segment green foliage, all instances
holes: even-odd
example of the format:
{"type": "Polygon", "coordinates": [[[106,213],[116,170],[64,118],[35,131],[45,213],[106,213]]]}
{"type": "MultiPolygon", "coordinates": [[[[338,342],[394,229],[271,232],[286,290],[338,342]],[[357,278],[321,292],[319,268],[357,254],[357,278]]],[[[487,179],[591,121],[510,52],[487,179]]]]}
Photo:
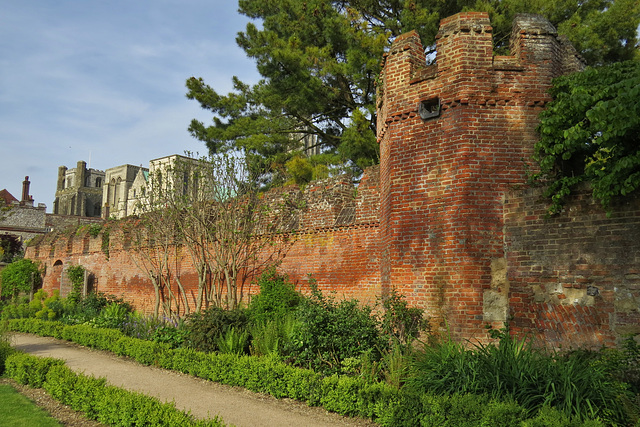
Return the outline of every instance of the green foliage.
{"type": "Polygon", "coordinates": [[[64,309],[64,305],[59,296],[59,290],[54,290],[51,296],[48,296],[44,291],[40,290],[34,294],[34,298],[30,303],[30,307],[39,310],[35,312],[35,318],[46,320],[57,320],[63,313],[64,309]]]}
{"type": "Polygon", "coordinates": [[[171,334],[171,332],[164,332],[160,330],[171,328],[174,326],[173,325],[169,325],[166,319],[159,318],[152,316],[145,316],[138,313],[131,313],[125,322],[121,324],[119,329],[126,335],[130,337],[146,340],[152,340],[160,342],[165,342],[169,343],[170,339],[160,338],[162,336],[171,334]]]}
{"type": "Polygon", "coordinates": [[[84,282],[85,268],[80,265],[75,266],[71,266],[67,267],[66,272],[72,285],[72,289],[68,297],[69,304],[75,305],[82,297],[82,293],[84,282]]]}
{"type": "Polygon", "coordinates": [[[5,360],[6,374],[19,383],[25,385],[30,385],[34,387],[41,388],[46,379],[46,375],[50,368],[55,365],[63,365],[64,361],[58,359],[48,358],[40,358],[24,353],[15,352],[5,360]]]}
{"type": "Polygon", "coordinates": [[[24,354],[14,354],[7,361],[7,374],[18,382],[36,387],[42,387],[56,399],[75,410],[84,412],[87,417],[108,425],[119,425],[123,426],[138,425],[171,426],[218,426],[223,425],[217,419],[209,420],[196,420],[190,415],[176,409],[174,404],[162,403],[155,398],[107,385],[105,379],[99,379],[75,373],[65,366],[61,360],[39,358],[24,354]]]}
{"type": "Polygon", "coordinates": [[[522,421],[522,427],[603,427],[605,424],[599,420],[583,420],[578,417],[569,417],[562,412],[554,408],[547,406],[545,406],[540,409],[535,417],[522,421]]]}
{"type": "Polygon", "coordinates": [[[294,183],[301,186],[305,185],[312,181],[313,177],[313,167],[310,161],[306,158],[300,156],[296,156],[290,160],[286,163],[286,168],[288,173],[291,177],[294,183]]]}
{"type": "Polygon", "coordinates": [[[33,289],[38,287],[41,282],[41,274],[38,265],[29,259],[21,259],[6,266],[2,271],[0,276],[2,289],[1,294],[4,297],[12,297],[15,301],[21,292],[28,293],[33,289]]]}
{"type": "Polygon", "coordinates": [[[11,355],[14,351],[12,347],[8,330],[8,321],[2,320],[0,323],[0,376],[2,376],[4,372],[5,368],[5,361],[9,355],[11,355]]]}
{"type": "Polygon", "coordinates": [[[23,254],[22,247],[22,243],[18,237],[13,235],[0,235],[0,262],[10,263],[21,258],[23,254]]]}
{"type": "Polygon", "coordinates": [[[201,351],[210,352],[218,350],[217,339],[226,333],[229,329],[234,328],[239,330],[247,327],[248,323],[248,318],[246,310],[239,308],[232,310],[227,310],[217,307],[211,307],[202,312],[190,315],[185,322],[185,328],[188,332],[189,341],[188,345],[193,348],[201,351]]]}
{"type": "Polygon", "coordinates": [[[378,324],[375,318],[371,313],[371,308],[367,306],[361,306],[357,300],[344,300],[337,302],[331,297],[324,296],[313,281],[310,284],[313,292],[310,297],[303,299],[298,309],[298,323],[294,329],[287,353],[297,365],[309,367],[319,372],[327,374],[340,372],[342,363],[346,358],[358,358],[368,351],[375,360],[379,359],[387,344],[378,330],[378,324]]]}
{"type": "Polygon", "coordinates": [[[9,330],[35,334],[43,336],[48,336],[56,338],[61,338],[63,329],[65,329],[65,325],[59,322],[53,321],[47,321],[34,318],[21,318],[19,319],[10,319],[8,322],[8,326],[9,330]]]}
{"type": "MultiPolygon", "coordinates": [[[[227,151],[244,152],[255,167],[267,164],[273,166],[272,183],[278,184],[286,180],[283,173],[288,161],[302,154],[305,137],[321,148],[322,155],[308,160],[340,170],[346,167],[357,173],[365,167],[378,162],[379,155],[376,140],[376,80],[379,76],[381,59],[391,40],[405,32],[417,30],[428,53],[433,53],[440,20],[458,12],[472,10],[487,11],[491,19],[496,50],[506,54],[514,16],[518,13],[539,13],[548,18],[576,47],[578,51],[593,65],[631,59],[636,55],[637,27],[640,22],[640,7],[637,0],[604,1],[600,0],[571,1],[533,0],[461,0],[457,1],[407,0],[382,2],[367,0],[330,1],[326,0],[241,0],[238,11],[251,19],[244,32],[239,33],[236,41],[249,58],[254,59],[262,79],[252,86],[233,78],[233,92],[222,96],[201,78],[190,77],[186,82],[188,98],[195,100],[215,117],[211,126],[194,119],[189,128],[192,135],[204,142],[213,154],[227,151]]],[[[309,165],[296,161],[288,165],[295,181],[301,183],[309,179],[309,165]]]]}
{"type": "Polygon", "coordinates": [[[244,329],[238,329],[231,327],[224,332],[215,339],[216,345],[220,353],[241,355],[249,353],[249,341],[250,335],[248,330],[244,329]]]}
{"type": "Polygon", "coordinates": [[[606,365],[607,369],[611,370],[616,380],[629,384],[631,392],[636,395],[640,395],[640,347],[633,336],[628,336],[623,342],[622,349],[603,349],[599,355],[598,362],[606,365]]]}
{"type": "MultiPolygon", "coordinates": [[[[277,398],[291,398],[313,405],[322,405],[327,409],[346,415],[371,418],[382,426],[505,426],[520,425],[533,427],[544,426],[570,427],[585,426],[597,427],[605,424],[583,417],[571,417],[547,405],[533,412],[533,418],[528,418],[529,410],[510,399],[497,400],[486,394],[450,393],[440,396],[432,393],[417,393],[406,387],[401,389],[361,377],[333,376],[324,377],[310,370],[297,368],[283,363],[277,356],[253,357],[230,354],[203,353],[189,348],[172,349],[165,345],[123,336],[119,331],[93,328],[83,325],[65,326],[57,322],[46,322],[35,319],[20,319],[9,322],[12,329],[35,333],[45,324],[56,325],[63,330],[58,335],[82,344],[130,357],[141,363],[151,364],[233,386],[240,386],[259,393],[267,393],[277,398]]],[[[103,380],[89,379],[73,374],[65,367],[49,362],[33,362],[34,357],[23,355],[17,358],[12,355],[11,372],[16,372],[27,381],[44,381],[45,389],[56,398],[89,414],[109,413],[102,421],[114,420],[113,408],[102,408],[111,399],[120,399],[110,393],[105,401],[101,395],[93,395],[93,390],[106,389],[103,380]],[[48,370],[36,363],[48,365],[48,370]]],[[[134,417],[134,407],[146,408],[145,404],[133,399],[127,401],[124,411],[134,417]]],[[[589,375],[589,369],[583,366],[585,375],[589,375]]],[[[515,347],[520,348],[519,341],[515,341],[515,347]]],[[[146,409],[136,414],[146,413],[146,409]]]]}
{"type": "Polygon", "coordinates": [[[102,310],[110,304],[114,303],[127,307],[127,311],[132,311],[131,306],[122,299],[114,296],[98,292],[92,292],[79,300],[74,306],[68,305],[65,308],[65,313],[61,321],[68,324],[77,324],[84,323],[98,316],[102,310]]]}
{"type": "Polygon", "coordinates": [[[130,305],[125,303],[111,302],[101,310],[99,315],[88,322],[95,327],[120,329],[127,320],[132,310],[130,305]]]}
{"type": "Polygon", "coordinates": [[[155,329],[151,337],[150,337],[152,341],[169,345],[172,348],[178,348],[186,345],[188,339],[189,333],[182,327],[171,325],[165,323],[155,329]]]}
{"type": "Polygon", "coordinates": [[[97,238],[102,230],[102,224],[96,224],[90,224],[88,227],[88,233],[91,237],[96,238],[97,238]]]}
{"type": "Polygon", "coordinates": [[[110,255],[109,251],[110,241],[110,233],[109,229],[105,226],[102,232],[101,249],[103,253],[104,253],[107,260],[108,260],[110,255]]]}
{"type": "Polygon", "coordinates": [[[640,185],[640,105],[637,101],[640,97],[640,61],[631,61],[598,68],[588,68],[583,72],[557,78],[551,91],[554,100],[542,114],[539,127],[540,139],[535,145],[536,159],[540,165],[540,172],[532,177],[547,184],[545,195],[551,199],[550,213],[560,212],[567,197],[579,183],[587,182],[591,185],[593,196],[608,212],[616,199],[636,192],[640,185]]]}
{"type": "Polygon", "coordinates": [[[289,283],[286,276],[277,274],[274,268],[262,273],[258,281],[258,285],[261,291],[256,295],[254,295],[248,308],[248,315],[251,322],[258,323],[282,318],[296,309],[301,300],[301,295],[295,291],[293,284],[289,283]]]}
{"type": "Polygon", "coordinates": [[[328,178],[329,174],[329,170],[326,164],[327,157],[318,155],[310,157],[306,157],[301,155],[297,155],[285,163],[287,173],[290,178],[287,183],[294,183],[302,188],[311,181],[328,178]]]}
{"type": "Polygon", "coordinates": [[[562,412],[568,417],[576,417],[581,420],[600,418],[613,423],[624,423],[630,414],[625,413],[624,404],[630,403],[631,395],[624,384],[615,381],[607,367],[577,353],[564,355],[549,354],[533,346],[530,340],[514,338],[506,331],[492,331],[499,340],[497,344],[478,345],[472,350],[465,348],[463,344],[448,340],[424,347],[423,351],[415,353],[412,363],[412,375],[407,382],[410,387],[420,393],[428,392],[446,395],[458,393],[486,394],[495,399],[513,399],[525,408],[528,415],[534,415],[545,406],[550,406],[562,412]]]}
{"type": "Polygon", "coordinates": [[[424,310],[414,307],[409,307],[407,301],[393,288],[381,301],[383,311],[381,323],[383,333],[403,344],[409,344],[422,333],[430,333],[430,328],[429,321],[424,314],[424,310]]]}
{"type": "Polygon", "coordinates": [[[251,354],[260,356],[273,355],[283,355],[289,345],[293,331],[297,322],[294,312],[269,320],[251,324],[250,328],[251,342],[251,354]]]}

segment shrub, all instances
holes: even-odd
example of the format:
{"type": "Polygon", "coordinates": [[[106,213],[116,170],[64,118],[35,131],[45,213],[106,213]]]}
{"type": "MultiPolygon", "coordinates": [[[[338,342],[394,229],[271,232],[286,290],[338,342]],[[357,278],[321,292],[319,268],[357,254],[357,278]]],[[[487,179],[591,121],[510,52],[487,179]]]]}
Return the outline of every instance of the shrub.
{"type": "MultiPolygon", "coordinates": [[[[12,328],[31,333],[43,324],[58,325],[66,338],[131,357],[139,362],[175,370],[233,386],[241,386],[258,393],[268,393],[279,398],[287,397],[306,402],[311,405],[322,405],[341,414],[371,418],[382,426],[503,426],[520,425],[524,427],[575,427],[579,426],[600,427],[603,423],[582,417],[571,417],[546,405],[533,413],[534,417],[527,420],[528,410],[511,399],[500,401],[486,394],[452,393],[441,396],[418,392],[406,387],[399,389],[384,383],[373,382],[366,379],[334,375],[325,378],[311,370],[296,368],[284,363],[277,357],[254,357],[225,354],[205,353],[186,348],[172,350],[166,345],[127,337],[113,329],[96,329],[85,325],[65,326],[57,322],[47,322],[36,319],[18,319],[9,322],[12,328]]],[[[114,422],[119,425],[144,424],[141,414],[149,413],[148,407],[136,397],[126,397],[121,401],[122,396],[115,392],[108,391],[103,381],[77,376],[65,367],[53,362],[33,362],[34,356],[23,355],[19,357],[12,355],[11,372],[18,372],[28,381],[45,381],[44,385],[49,393],[105,422],[114,422]],[[98,416],[103,410],[105,414],[103,420],[98,416]],[[40,364],[48,364],[48,370],[40,364]],[[145,408],[139,412],[134,408],[145,408]]],[[[163,413],[168,421],[173,416],[163,413]]]]}
{"type": "Polygon", "coordinates": [[[296,318],[295,313],[290,313],[282,317],[276,318],[272,320],[255,323],[250,326],[250,334],[252,338],[251,343],[251,354],[259,356],[264,355],[282,355],[290,342],[293,331],[296,324],[296,318]]]}
{"type": "Polygon", "coordinates": [[[337,303],[332,297],[324,297],[315,284],[311,282],[312,293],[310,297],[303,300],[298,309],[298,322],[294,328],[291,339],[286,353],[296,365],[308,367],[324,374],[340,373],[343,360],[350,358],[359,358],[366,352],[375,360],[379,360],[382,353],[387,348],[387,343],[381,335],[378,327],[378,323],[371,313],[371,308],[367,306],[361,306],[357,300],[344,300],[337,303]]]}
{"type": "Polygon", "coordinates": [[[294,290],[294,285],[288,282],[286,276],[277,274],[275,269],[270,269],[261,275],[258,281],[260,291],[257,295],[253,296],[248,309],[248,315],[252,323],[262,323],[273,320],[283,318],[288,314],[294,312],[301,299],[301,295],[294,290]]]}
{"type": "Polygon", "coordinates": [[[394,288],[388,294],[380,300],[383,310],[381,322],[382,331],[393,340],[403,344],[409,344],[423,332],[430,333],[429,321],[424,314],[424,310],[416,307],[409,307],[407,301],[394,288]]]}
{"type": "Polygon", "coordinates": [[[216,340],[230,329],[234,328],[238,330],[247,328],[248,322],[248,318],[246,310],[239,308],[232,310],[226,310],[216,307],[211,307],[203,312],[190,315],[185,322],[185,328],[188,332],[188,344],[190,347],[201,351],[210,352],[218,350],[218,348],[216,340]]]}
{"type": "Polygon", "coordinates": [[[88,227],[88,233],[91,237],[95,238],[98,237],[98,236],[102,230],[102,224],[90,224],[88,227]]]}
{"type": "Polygon", "coordinates": [[[10,342],[10,338],[8,332],[9,328],[8,325],[8,321],[4,320],[5,321],[0,321],[0,376],[2,376],[4,372],[5,368],[5,360],[15,351],[12,347],[10,342]]]}
{"type": "Polygon", "coordinates": [[[51,296],[49,298],[46,293],[42,291],[38,291],[34,296],[34,300],[30,304],[35,307],[37,306],[41,308],[34,314],[36,318],[44,320],[57,320],[62,314],[64,310],[64,305],[59,296],[59,290],[54,290],[51,296]]]}
{"type": "Polygon", "coordinates": [[[15,352],[6,359],[5,364],[7,375],[19,383],[25,385],[29,385],[34,387],[41,388],[46,379],[46,375],[51,367],[55,365],[63,365],[64,361],[58,359],[48,358],[39,358],[28,354],[15,352]]]}
{"type": "Polygon", "coordinates": [[[92,292],[87,295],[72,306],[67,306],[62,321],[68,324],[77,324],[84,323],[98,316],[103,309],[111,303],[115,303],[127,307],[127,311],[132,311],[132,306],[123,300],[112,295],[108,295],[98,292],[92,292]]]}
{"type": "Polygon", "coordinates": [[[41,275],[38,265],[28,259],[21,259],[11,263],[4,268],[0,274],[1,280],[1,295],[4,297],[11,297],[16,301],[20,293],[29,293],[40,285],[41,281],[41,275]]]}
{"type": "Polygon", "coordinates": [[[513,399],[525,408],[529,415],[535,414],[544,406],[554,407],[569,417],[585,420],[599,417],[612,424],[626,423],[628,416],[624,411],[624,404],[631,402],[631,397],[625,385],[615,380],[604,364],[598,363],[580,353],[560,354],[548,353],[534,346],[529,339],[512,337],[507,330],[493,332],[493,336],[499,340],[497,344],[479,345],[473,350],[468,350],[461,344],[448,340],[423,348],[421,352],[416,352],[412,364],[412,374],[407,384],[418,393],[429,392],[446,395],[461,393],[487,394],[495,399],[513,399]]]}
{"type": "Polygon", "coordinates": [[[138,313],[131,313],[125,322],[121,324],[119,329],[126,335],[130,337],[147,340],[154,340],[157,331],[167,325],[164,319],[160,319],[152,316],[145,316],[138,313]]]}
{"type": "Polygon", "coordinates": [[[178,348],[186,345],[189,333],[185,330],[183,325],[176,325],[163,322],[152,332],[150,339],[155,342],[160,343],[164,343],[168,345],[172,348],[178,348]]]}
{"type": "Polygon", "coordinates": [[[249,332],[245,329],[238,329],[231,327],[216,338],[215,342],[219,352],[221,353],[241,355],[242,354],[248,354],[249,350],[249,332]]]}
{"type": "Polygon", "coordinates": [[[100,311],[99,315],[94,318],[89,322],[96,327],[120,329],[125,322],[126,322],[131,311],[131,306],[128,304],[123,304],[116,302],[111,302],[100,311]]]}
{"type": "Polygon", "coordinates": [[[219,426],[223,424],[216,419],[210,420],[195,420],[192,416],[177,409],[174,404],[161,402],[155,398],[149,397],[142,394],[107,385],[105,380],[74,373],[59,360],[38,358],[34,356],[23,354],[14,354],[8,360],[7,374],[19,382],[36,387],[42,387],[56,399],[76,410],[84,412],[87,417],[108,425],[201,426],[219,426]]]}

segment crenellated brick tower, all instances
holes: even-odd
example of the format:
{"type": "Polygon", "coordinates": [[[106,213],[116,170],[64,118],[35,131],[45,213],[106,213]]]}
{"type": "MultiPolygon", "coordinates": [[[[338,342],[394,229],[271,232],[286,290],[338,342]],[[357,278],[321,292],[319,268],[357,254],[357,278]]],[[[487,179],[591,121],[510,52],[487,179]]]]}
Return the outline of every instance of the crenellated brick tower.
{"type": "Polygon", "coordinates": [[[518,296],[510,292],[506,271],[503,229],[503,204],[506,191],[525,182],[535,141],[539,114],[550,98],[547,92],[554,77],[584,67],[574,49],[560,37],[549,22],[536,15],[520,15],[515,19],[510,46],[511,56],[493,56],[492,26],[487,13],[468,11],[443,19],[437,37],[437,54],[435,64],[427,66],[423,47],[416,31],[398,37],[385,57],[378,101],[378,137],[381,152],[380,183],[381,279],[383,291],[396,288],[413,304],[424,307],[432,317],[447,325],[456,336],[481,336],[485,325],[501,326],[507,319],[511,305],[518,304],[518,296]]]}

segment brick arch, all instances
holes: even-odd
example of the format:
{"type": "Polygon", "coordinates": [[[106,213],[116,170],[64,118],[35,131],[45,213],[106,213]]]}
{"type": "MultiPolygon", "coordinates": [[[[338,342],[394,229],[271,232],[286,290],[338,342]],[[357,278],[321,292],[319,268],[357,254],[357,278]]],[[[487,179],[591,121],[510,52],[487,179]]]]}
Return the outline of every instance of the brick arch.
{"type": "Polygon", "coordinates": [[[63,261],[59,259],[54,262],[50,273],[51,277],[50,282],[49,280],[51,290],[60,290],[62,281],[62,276],[64,269],[63,261]]]}

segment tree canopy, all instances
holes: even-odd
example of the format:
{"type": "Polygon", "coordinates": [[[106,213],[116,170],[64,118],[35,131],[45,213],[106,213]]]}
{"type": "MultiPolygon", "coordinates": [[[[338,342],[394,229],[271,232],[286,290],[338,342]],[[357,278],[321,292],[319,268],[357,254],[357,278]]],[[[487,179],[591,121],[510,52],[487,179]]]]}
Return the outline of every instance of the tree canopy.
{"type": "Polygon", "coordinates": [[[202,107],[212,113],[213,124],[193,120],[189,128],[192,135],[205,142],[211,153],[242,151],[255,166],[265,162],[276,172],[269,177],[275,183],[281,182],[286,173],[286,163],[301,152],[305,144],[317,145],[322,152],[305,161],[356,171],[378,162],[378,149],[376,141],[375,86],[383,53],[395,36],[414,29],[419,32],[424,46],[433,49],[440,19],[465,10],[488,11],[492,22],[496,50],[505,50],[514,14],[523,12],[543,14],[565,35],[591,65],[604,64],[632,58],[637,52],[636,29],[640,20],[640,6],[636,0],[349,0],[338,1],[318,0],[239,0],[239,12],[252,19],[244,31],[238,34],[237,43],[255,63],[262,78],[256,85],[248,85],[237,78],[233,79],[234,91],[225,95],[219,94],[201,78],[192,77],[187,80],[187,97],[198,101],[202,107]]]}
{"type": "Polygon", "coordinates": [[[551,93],[555,99],[541,115],[540,139],[535,146],[536,155],[541,171],[533,177],[547,183],[545,195],[551,198],[550,213],[561,211],[565,198],[578,183],[589,182],[595,199],[600,201],[604,208],[609,212],[615,197],[628,195],[640,188],[640,61],[627,61],[606,66],[589,68],[584,71],[557,79],[551,93]]]}

